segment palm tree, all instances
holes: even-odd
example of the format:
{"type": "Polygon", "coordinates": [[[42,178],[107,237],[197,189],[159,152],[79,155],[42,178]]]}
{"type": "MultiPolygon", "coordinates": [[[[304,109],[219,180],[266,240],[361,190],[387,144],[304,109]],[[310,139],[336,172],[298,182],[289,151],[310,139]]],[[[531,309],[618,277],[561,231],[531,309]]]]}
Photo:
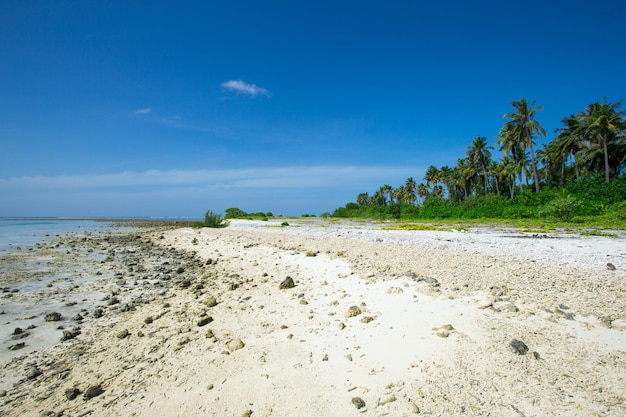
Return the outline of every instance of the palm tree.
{"type": "Polygon", "coordinates": [[[442,182],[445,186],[448,197],[451,195],[450,186],[452,179],[453,171],[447,166],[442,166],[439,170],[439,176],[440,182],[442,182]]]}
{"type": "Polygon", "coordinates": [[[430,194],[430,190],[427,184],[423,183],[420,183],[417,187],[417,191],[416,189],[417,194],[422,200],[423,202],[430,194]]]}
{"type": "Polygon", "coordinates": [[[415,181],[412,177],[410,177],[406,179],[404,186],[407,202],[412,204],[415,202],[416,198],[416,191],[417,185],[415,181]]]}
{"type": "Polygon", "coordinates": [[[360,193],[357,197],[357,203],[362,207],[368,207],[370,204],[370,198],[367,192],[363,193],[360,193]]]}
{"type": "Polygon", "coordinates": [[[382,187],[378,190],[377,190],[371,198],[370,201],[371,204],[377,206],[382,206],[386,204],[385,194],[381,191],[382,187]]]}
{"type": "Polygon", "coordinates": [[[486,137],[476,136],[471,145],[467,147],[467,157],[472,164],[477,167],[479,171],[483,174],[483,190],[486,195],[488,180],[488,166],[492,156],[489,150],[494,148],[488,145],[486,137]]]}
{"type": "MultiPolygon", "coordinates": [[[[561,121],[566,126],[558,129],[554,132],[559,134],[557,136],[552,142],[563,158],[562,163],[563,161],[562,173],[564,173],[566,158],[570,157],[572,158],[576,176],[576,180],[580,178],[579,162],[575,155],[580,149],[580,145],[583,140],[583,132],[584,130],[581,125],[581,118],[576,115],[571,115],[561,121]]],[[[564,182],[564,178],[562,178],[562,185],[564,182]]]]}
{"type": "Polygon", "coordinates": [[[534,143],[534,136],[544,136],[546,132],[542,125],[535,119],[537,112],[543,110],[542,106],[535,106],[535,100],[529,105],[524,97],[512,103],[515,112],[505,114],[503,117],[509,119],[501,131],[502,137],[505,138],[505,143],[518,144],[524,152],[528,146],[529,151],[530,150],[533,178],[535,185],[535,191],[539,193],[539,183],[534,151],[533,147],[534,143]]]}
{"type": "Polygon", "coordinates": [[[393,188],[391,185],[385,184],[380,189],[380,191],[384,194],[382,195],[387,194],[389,198],[389,204],[393,204],[393,188]]]}
{"type": "Polygon", "coordinates": [[[515,195],[515,179],[517,172],[518,167],[515,161],[507,156],[504,156],[500,162],[502,175],[507,178],[509,186],[509,190],[511,199],[513,199],[515,195]]]}
{"type": "Polygon", "coordinates": [[[604,165],[605,177],[606,183],[610,181],[609,147],[617,142],[622,135],[624,123],[624,110],[617,110],[621,105],[621,100],[615,103],[608,103],[605,98],[602,103],[596,102],[588,106],[581,116],[583,128],[597,145],[602,148],[604,159],[604,165]]]}
{"type": "Polygon", "coordinates": [[[427,168],[427,169],[425,173],[424,179],[428,184],[432,184],[433,188],[438,183],[440,179],[440,176],[439,169],[432,165],[427,168]]]}

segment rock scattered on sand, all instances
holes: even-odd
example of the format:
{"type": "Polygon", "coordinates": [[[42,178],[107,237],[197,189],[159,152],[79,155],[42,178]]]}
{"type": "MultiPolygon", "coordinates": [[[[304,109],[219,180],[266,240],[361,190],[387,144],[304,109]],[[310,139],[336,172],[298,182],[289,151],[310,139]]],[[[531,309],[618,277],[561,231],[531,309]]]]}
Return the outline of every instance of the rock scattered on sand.
{"type": "Polygon", "coordinates": [[[386,292],[388,294],[401,294],[405,291],[402,290],[402,288],[396,287],[389,287],[386,292]]]}
{"type": "Polygon", "coordinates": [[[228,348],[231,352],[242,349],[245,345],[243,341],[240,339],[234,339],[227,342],[227,346],[228,348]]]}
{"type": "Polygon", "coordinates": [[[26,346],[24,341],[20,343],[14,344],[9,346],[7,350],[14,351],[24,348],[26,346]]]}
{"type": "Polygon", "coordinates": [[[44,320],[47,322],[53,322],[60,321],[62,316],[60,313],[56,312],[46,313],[44,320]]]}
{"type": "Polygon", "coordinates": [[[353,397],[351,401],[354,406],[358,409],[360,409],[366,406],[366,404],[364,400],[362,398],[358,397],[353,397]]]}
{"type": "Polygon", "coordinates": [[[606,264],[607,271],[608,270],[613,271],[617,270],[616,269],[615,265],[609,262],[609,263],[606,264]]]}
{"type": "Polygon", "coordinates": [[[433,327],[432,330],[436,333],[434,334],[440,337],[445,338],[446,338],[455,330],[453,326],[450,324],[445,324],[445,325],[437,327],[433,327]]]}
{"type": "Polygon", "coordinates": [[[78,395],[82,392],[77,388],[73,388],[65,390],[65,396],[69,401],[73,400],[78,397],[78,395]]]}
{"type": "Polygon", "coordinates": [[[42,372],[35,366],[31,366],[26,369],[26,378],[29,380],[35,379],[36,378],[41,375],[42,375],[42,372]]]}
{"type": "Polygon", "coordinates": [[[214,319],[210,316],[207,316],[202,318],[197,322],[198,327],[202,327],[212,322],[213,320],[214,319]]]}
{"type": "Polygon", "coordinates": [[[365,316],[361,318],[360,321],[361,322],[365,324],[370,323],[370,322],[375,320],[376,317],[372,316],[365,316]]]}
{"type": "Polygon", "coordinates": [[[128,329],[125,329],[117,333],[116,337],[119,339],[123,339],[129,336],[130,333],[129,333],[128,329]]]}
{"type": "Polygon", "coordinates": [[[97,308],[92,312],[92,316],[95,318],[99,318],[103,316],[103,310],[101,308],[97,308]]]}
{"type": "Polygon", "coordinates": [[[241,416],[242,417],[248,417],[252,416],[253,412],[253,411],[249,409],[245,411],[241,416]]]}
{"type": "Polygon", "coordinates": [[[287,289],[294,288],[295,286],[294,280],[290,277],[289,276],[279,284],[279,289],[287,289]]]}
{"type": "Polygon", "coordinates": [[[99,385],[90,386],[85,392],[83,396],[86,399],[90,399],[98,396],[104,393],[104,391],[102,388],[100,384],[97,384],[99,385]]]}
{"type": "Polygon", "coordinates": [[[357,306],[353,305],[354,306],[349,307],[348,311],[345,313],[345,317],[348,318],[357,316],[361,314],[362,314],[362,310],[357,306]]]}
{"type": "Polygon", "coordinates": [[[65,341],[70,340],[75,338],[82,333],[81,332],[81,331],[78,327],[71,330],[65,330],[63,331],[63,335],[61,339],[61,341],[65,341]]]}
{"type": "Polygon", "coordinates": [[[206,306],[210,308],[215,306],[218,304],[216,298],[213,296],[209,296],[205,299],[204,303],[206,306]]]}
{"type": "Polygon", "coordinates": [[[521,341],[517,339],[512,339],[510,343],[509,341],[508,347],[512,352],[517,354],[520,355],[525,355],[529,350],[528,346],[522,341],[521,341]]]}

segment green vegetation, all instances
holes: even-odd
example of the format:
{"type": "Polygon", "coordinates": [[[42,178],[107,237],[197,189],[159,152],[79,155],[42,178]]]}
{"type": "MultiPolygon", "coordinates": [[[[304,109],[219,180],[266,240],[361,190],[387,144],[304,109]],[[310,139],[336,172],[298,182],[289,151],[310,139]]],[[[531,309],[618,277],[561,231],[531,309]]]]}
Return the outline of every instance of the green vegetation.
{"type": "Polygon", "coordinates": [[[396,188],[385,183],[372,196],[366,192],[358,195],[356,200],[336,209],[331,216],[341,218],[394,219],[417,221],[477,221],[481,222],[518,223],[525,228],[553,228],[569,224],[578,228],[594,226],[605,228],[626,229],[626,123],[620,103],[594,102],[577,114],[563,119],[563,127],[556,130],[554,138],[537,150],[535,140],[546,135],[546,131],[537,120],[537,114],[544,109],[523,99],[511,103],[514,111],[503,116],[507,120],[496,136],[496,143],[504,155],[500,161],[493,160],[491,151],[495,148],[489,145],[485,137],[476,136],[467,148],[465,157],[458,159],[454,168],[429,166],[421,184],[409,177],[404,184],[396,188]]]}
{"type": "Polygon", "coordinates": [[[214,213],[209,209],[205,214],[205,218],[203,222],[196,223],[193,227],[199,227],[220,228],[226,227],[230,224],[226,221],[224,221],[221,214],[214,213]]]}
{"type": "Polygon", "coordinates": [[[272,212],[263,213],[265,212],[248,213],[238,208],[229,208],[225,210],[225,219],[238,219],[261,220],[265,220],[265,221],[274,216],[272,212]]]}

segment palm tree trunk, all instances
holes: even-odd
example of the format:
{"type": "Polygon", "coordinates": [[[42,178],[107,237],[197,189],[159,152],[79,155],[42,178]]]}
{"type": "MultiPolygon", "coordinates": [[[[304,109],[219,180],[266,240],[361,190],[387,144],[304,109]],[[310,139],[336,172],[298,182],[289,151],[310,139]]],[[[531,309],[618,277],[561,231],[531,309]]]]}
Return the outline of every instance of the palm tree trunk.
{"type": "Polygon", "coordinates": [[[604,153],[605,176],[605,178],[607,183],[610,181],[609,170],[608,148],[606,135],[605,134],[602,138],[604,153]]]}
{"type": "Polygon", "coordinates": [[[577,159],[576,158],[574,151],[570,152],[574,162],[575,171],[576,175],[576,179],[579,180],[580,178],[580,172],[577,159]]]}
{"type": "Polygon", "coordinates": [[[531,156],[531,161],[533,172],[533,179],[535,183],[535,190],[537,193],[540,191],[539,187],[539,183],[537,170],[534,151],[532,145],[532,138],[530,134],[528,131],[529,145],[531,156]]]}

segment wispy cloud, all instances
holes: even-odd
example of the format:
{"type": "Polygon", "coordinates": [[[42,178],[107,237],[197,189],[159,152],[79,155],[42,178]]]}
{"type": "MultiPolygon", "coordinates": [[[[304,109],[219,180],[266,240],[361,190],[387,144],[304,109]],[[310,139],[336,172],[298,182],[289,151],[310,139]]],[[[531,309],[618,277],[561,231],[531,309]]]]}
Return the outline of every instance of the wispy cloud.
{"type": "Polygon", "coordinates": [[[130,171],[117,173],[90,175],[28,176],[0,179],[0,190],[17,189],[91,189],[168,186],[200,186],[221,189],[251,189],[306,188],[333,187],[363,184],[373,180],[380,182],[380,178],[393,178],[411,175],[415,168],[402,167],[356,166],[321,166],[293,167],[276,167],[214,170],[151,170],[139,172],[130,171]]]}
{"type": "Polygon", "coordinates": [[[134,112],[137,114],[149,114],[152,110],[152,108],[141,108],[137,110],[134,112]]]}
{"type": "Polygon", "coordinates": [[[269,97],[270,93],[267,89],[257,86],[253,84],[249,84],[241,80],[230,80],[222,83],[222,87],[227,90],[255,97],[258,95],[264,95],[269,97]]]}

